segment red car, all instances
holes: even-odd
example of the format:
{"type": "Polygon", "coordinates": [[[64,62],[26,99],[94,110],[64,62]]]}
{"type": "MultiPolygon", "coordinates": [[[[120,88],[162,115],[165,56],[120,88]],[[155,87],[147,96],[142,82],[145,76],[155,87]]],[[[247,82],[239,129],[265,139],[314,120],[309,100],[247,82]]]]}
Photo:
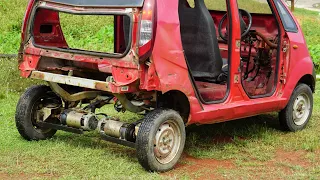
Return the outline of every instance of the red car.
{"type": "Polygon", "coordinates": [[[57,130],[61,130],[80,134],[86,131],[98,131],[105,140],[136,148],[139,162],[148,171],[164,172],[172,169],[179,159],[183,151],[186,138],[185,127],[192,124],[213,124],[257,115],[270,112],[279,112],[280,123],[284,130],[297,131],[305,128],[312,114],[316,78],[314,65],[310,57],[302,31],[296,20],[281,0],[267,0],[260,3],[264,13],[241,9],[243,3],[232,0],[220,1],[224,8],[215,8],[218,1],[190,0],[66,0],[30,0],[26,12],[22,32],[22,39],[19,57],[19,67],[22,77],[46,80],[49,86],[42,85],[30,87],[22,96],[17,106],[16,115],[16,125],[20,134],[27,140],[40,140],[51,138],[57,130]],[[89,15],[112,16],[114,31],[114,50],[110,53],[72,48],[67,42],[60,20],[60,13],[78,16],[89,15]],[[126,123],[95,110],[111,103],[118,112],[129,111],[145,115],[141,121],[126,123]]]}

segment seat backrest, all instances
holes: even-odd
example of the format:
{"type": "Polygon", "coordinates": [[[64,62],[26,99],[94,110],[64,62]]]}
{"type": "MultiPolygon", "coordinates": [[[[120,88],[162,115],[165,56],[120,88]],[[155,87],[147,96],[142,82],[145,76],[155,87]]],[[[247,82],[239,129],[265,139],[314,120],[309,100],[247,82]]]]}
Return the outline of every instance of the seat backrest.
{"type": "Polygon", "coordinates": [[[223,64],[219,48],[214,22],[203,0],[195,0],[195,7],[191,9],[188,5],[186,0],[179,0],[179,16],[180,20],[181,36],[182,42],[186,57],[192,73],[193,77],[198,78],[211,78],[216,79],[222,72],[222,68],[223,64]]]}

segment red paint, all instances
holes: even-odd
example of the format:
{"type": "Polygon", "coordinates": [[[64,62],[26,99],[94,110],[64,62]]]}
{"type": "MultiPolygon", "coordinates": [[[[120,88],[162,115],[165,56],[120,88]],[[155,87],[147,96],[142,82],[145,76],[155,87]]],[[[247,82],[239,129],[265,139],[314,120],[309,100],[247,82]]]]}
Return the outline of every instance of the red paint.
{"type": "Polygon", "coordinates": [[[39,9],[36,14],[34,22],[33,31],[33,35],[35,44],[44,46],[48,46],[59,47],[68,48],[68,46],[63,34],[61,26],[60,27],[59,13],[51,10],[43,9],[39,9]],[[40,32],[41,26],[51,26],[52,28],[52,32],[50,33],[42,33],[40,32]]]}
{"type": "MultiPolygon", "coordinates": [[[[244,75],[239,71],[240,63],[240,53],[248,53],[236,46],[237,42],[241,39],[239,15],[238,11],[237,0],[227,0],[231,10],[232,28],[231,50],[225,43],[220,42],[221,53],[224,58],[229,58],[231,62],[229,76],[229,92],[225,102],[213,104],[203,104],[197,97],[190,78],[182,46],[178,10],[178,0],[146,0],[145,4],[151,3],[154,24],[152,41],[142,48],[138,46],[140,22],[141,18],[140,13],[143,9],[133,9],[133,24],[131,49],[127,55],[121,58],[114,58],[57,51],[38,48],[31,42],[24,44],[24,54],[19,66],[22,77],[28,77],[31,71],[36,70],[40,57],[48,57],[68,60],[70,61],[94,64],[98,71],[104,73],[113,75],[115,82],[110,84],[111,93],[123,93],[149,91],[159,91],[163,93],[174,90],[184,93],[190,102],[190,114],[188,124],[207,124],[220,122],[252,116],[263,113],[281,110],[286,106],[294,88],[304,75],[312,75],[313,66],[300,26],[297,33],[286,33],[281,23],[279,29],[281,33],[279,47],[280,45],[279,71],[274,73],[278,76],[274,94],[268,97],[253,99],[249,98],[241,82],[234,80],[244,75]],[[285,41],[290,45],[287,52],[281,51],[285,41]],[[140,57],[148,52],[148,59],[140,57]],[[294,45],[298,45],[299,49],[293,49],[294,45]]],[[[34,31],[36,43],[45,46],[67,47],[61,29],[58,16],[52,11],[40,10],[41,16],[37,17],[34,31]],[[43,24],[50,24],[54,26],[52,34],[41,34],[38,28],[43,24]]],[[[273,16],[253,14],[253,28],[269,37],[276,36],[278,27],[273,16]]],[[[203,88],[199,88],[200,93],[205,94],[205,97],[214,97],[222,99],[226,91],[225,85],[210,86],[200,83],[203,88]]],[[[124,33],[116,32],[115,52],[124,52],[124,33]]],[[[211,10],[212,16],[217,26],[223,14],[211,10]]],[[[117,32],[122,29],[122,18],[116,17],[117,24],[115,28],[117,32]]],[[[125,8],[114,8],[109,10],[125,13],[125,8]]],[[[77,12],[77,8],[59,5],[60,8],[71,9],[77,12]]],[[[26,16],[25,22],[27,22],[31,11],[29,6],[26,16]]],[[[274,1],[270,0],[271,6],[275,9],[274,1]]],[[[272,61],[274,68],[276,64],[275,56],[272,61]]],[[[279,14],[275,14],[276,18],[280,23],[279,14]]],[[[55,6],[51,2],[47,5],[55,6]]],[[[250,88],[250,84],[246,84],[247,88],[250,88]]],[[[82,7],[81,11],[86,10],[82,7]]]]}

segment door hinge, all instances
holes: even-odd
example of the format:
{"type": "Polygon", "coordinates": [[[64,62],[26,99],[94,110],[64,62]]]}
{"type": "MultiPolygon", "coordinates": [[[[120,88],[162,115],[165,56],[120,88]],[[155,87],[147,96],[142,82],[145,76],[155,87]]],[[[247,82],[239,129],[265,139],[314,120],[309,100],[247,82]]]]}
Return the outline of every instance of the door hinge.
{"type": "Polygon", "coordinates": [[[282,50],[285,54],[289,49],[289,45],[287,41],[282,42],[284,43],[283,46],[282,50]]]}
{"type": "Polygon", "coordinates": [[[284,64],[282,64],[280,76],[280,81],[282,84],[286,84],[286,78],[287,76],[285,72],[284,71],[284,64]]]}

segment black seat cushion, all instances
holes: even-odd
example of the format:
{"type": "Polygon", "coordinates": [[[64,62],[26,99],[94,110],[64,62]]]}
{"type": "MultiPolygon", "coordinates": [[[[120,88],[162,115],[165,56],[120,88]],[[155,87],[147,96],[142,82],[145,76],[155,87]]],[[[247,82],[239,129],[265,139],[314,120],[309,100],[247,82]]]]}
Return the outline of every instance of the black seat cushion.
{"type": "Polygon", "coordinates": [[[195,0],[195,7],[191,9],[185,0],[179,0],[179,16],[180,20],[181,36],[183,47],[185,51],[186,58],[194,78],[201,81],[201,79],[210,79],[211,82],[219,81],[219,75],[224,74],[222,70],[223,63],[220,52],[214,22],[208,10],[205,5],[204,0],[195,0]]]}

